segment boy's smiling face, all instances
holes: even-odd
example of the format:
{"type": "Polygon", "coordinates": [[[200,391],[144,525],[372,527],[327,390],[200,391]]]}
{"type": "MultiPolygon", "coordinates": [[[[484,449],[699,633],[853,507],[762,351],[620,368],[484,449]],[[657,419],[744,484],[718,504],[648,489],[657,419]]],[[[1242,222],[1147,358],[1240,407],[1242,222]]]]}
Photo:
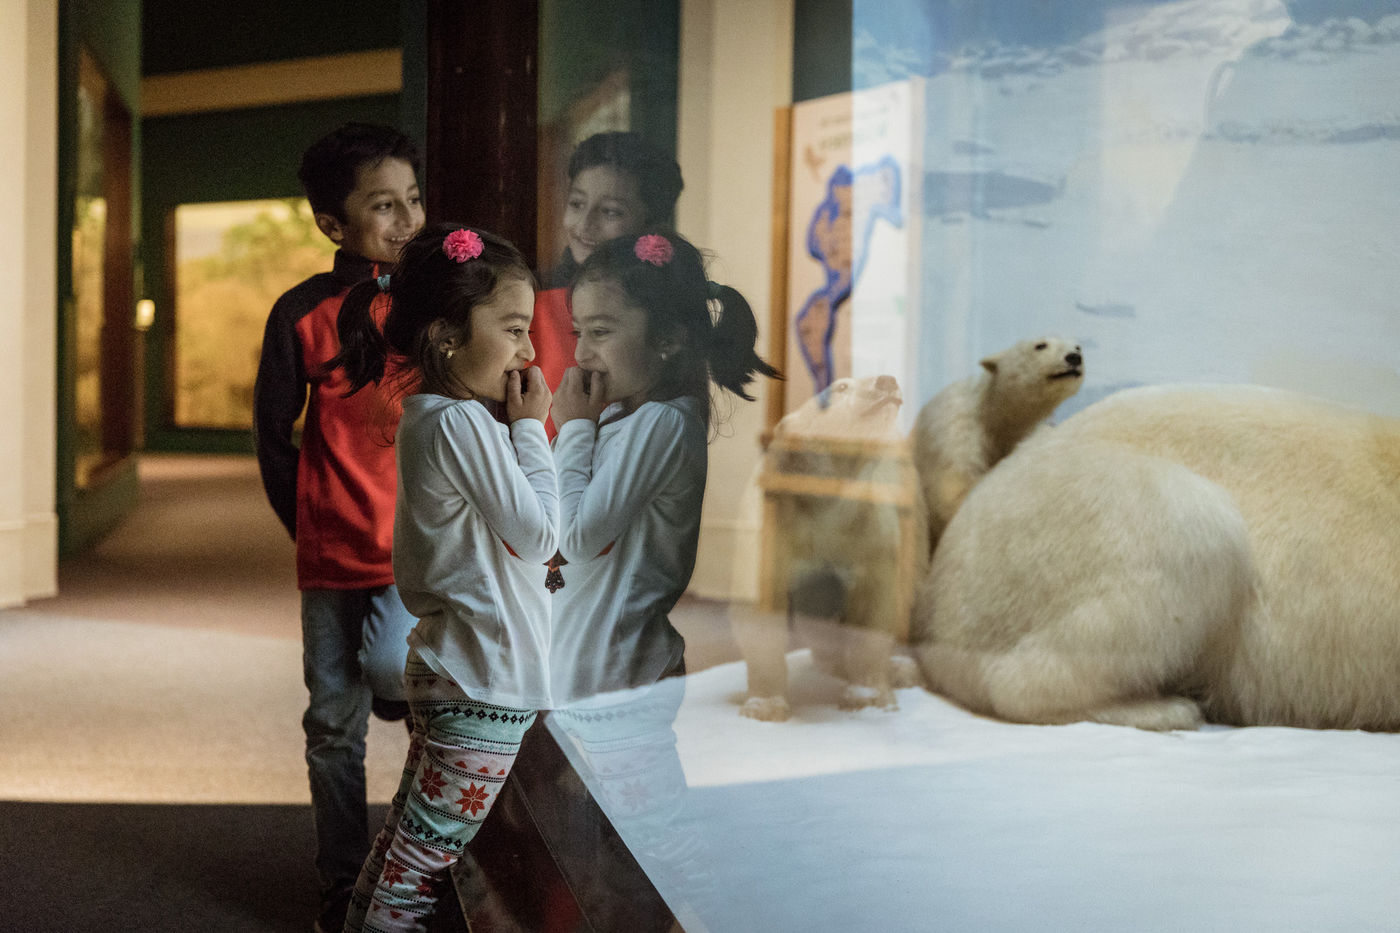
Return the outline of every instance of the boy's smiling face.
{"type": "Polygon", "coordinates": [[[424,226],[425,216],[417,180],[411,165],[405,160],[389,157],[379,162],[362,165],[356,174],[357,184],[345,200],[343,220],[329,214],[316,214],[316,223],[325,235],[346,251],[377,263],[391,264],[397,261],[399,250],[424,226]]]}
{"type": "Polygon", "coordinates": [[[562,225],[568,240],[568,248],[575,262],[582,263],[602,243],[613,238],[630,234],[641,228],[647,219],[646,208],[641,199],[637,180],[630,174],[608,165],[598,165],[580,171],[571,182],[562,225]]]}

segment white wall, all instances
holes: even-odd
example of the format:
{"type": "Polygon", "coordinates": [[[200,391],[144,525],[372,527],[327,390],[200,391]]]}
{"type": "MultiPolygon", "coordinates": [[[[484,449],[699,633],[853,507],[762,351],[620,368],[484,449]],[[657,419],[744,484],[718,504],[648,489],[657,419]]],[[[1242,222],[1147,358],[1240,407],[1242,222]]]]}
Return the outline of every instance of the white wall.
{"type": "Polygon", "coordinates": [[[0,58],[9,73],[0,88],[0,124],[10,130],[0,136],[0,163],[12,169],[0,175],[4,202],[19,208],[18,222],[0,226],[0,254],[11,258],[11,279],[5,290],[8,300],[0,305],[0,328],[7,336],[0,344],[0,396],[10,401],[12,416],[0,420],[0,606],[20,605],[28,599],[55,594],[57,586],[57,522],[55,510],[56,223],[57,179],[57,5],[48,0],[0,0],[0,58]]]}
{"type": "MultiPolygon", "coordinates": [[[[760,324],[759,352],[767,356],[771,258],[770,254],[774,110],[791,103],[793,28],[793,0],[683,0],[681,29],[679,159],[687,186],[678,206],[678,229],[698,246],[713,253],[710,278],[734,286],[750,301],[760,324]]],[[[752,600],[756,596],[758,552],[758,503],[752,488],[769,385],[756,386],[757,402],[739,402],[712,445],[698,561],[689,592],[707,598],[752,600]]]]}

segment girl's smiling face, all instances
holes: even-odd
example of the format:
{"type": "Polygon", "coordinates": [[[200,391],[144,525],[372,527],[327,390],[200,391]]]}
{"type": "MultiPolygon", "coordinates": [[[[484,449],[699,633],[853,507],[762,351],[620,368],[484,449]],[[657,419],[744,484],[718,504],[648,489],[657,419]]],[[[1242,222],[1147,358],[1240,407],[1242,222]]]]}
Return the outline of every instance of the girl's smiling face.
{"type": "Polygon", "coordinates": [[[488,299],[472,307],[469,339],[464,342],[449,339],[445,345],[456,351],[447,363],[454,380],[474,397],[500,402],[506,400],[508,373],[525,369],[534,357],[534,350],[527,331],[532,320],[535,295],[533,287],[523,279],[513,277],[501,280],[488,299]]]}
{"type": "Polygon", "coordinates": [[[646,208],[640,197],[638,184],[634,176],[608,165],[597,165],[578,172],[571,183],[563,220],[569,251],[576,262],[581,263],[604,241],[636,232],[646,223],[646,208]]]}
{"type": "Polygon", "coordinates": [[[661,371],[662,364],[661,349],[653,344],[648,333],[648,313],[631,303],[621,285],[611,280],[588,280],[575,286],[572,299],[573,318],[578,340],[575,357],[579,367],[587,373],[602,374],[605,405],[621,402],[628,411],[633,411],[646,400],[661,371]]]}

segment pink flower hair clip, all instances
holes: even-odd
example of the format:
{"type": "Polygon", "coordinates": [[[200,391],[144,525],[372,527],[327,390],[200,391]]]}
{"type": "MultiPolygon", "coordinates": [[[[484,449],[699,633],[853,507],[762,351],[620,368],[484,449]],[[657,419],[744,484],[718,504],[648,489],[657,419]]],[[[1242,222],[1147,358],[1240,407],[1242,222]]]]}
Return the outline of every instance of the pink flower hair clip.
{"type": "Polygon", "coordinates": [[[459,263],[479,257],[483,253],[484,245],[480,237],[476,232],[465,229],[458,229],[448,234],[443,241],[443,251],[449,259],[459,263]]]}
{"type": "Polygon", "coordinates": [[[673,246],[664,236],[653,234],[641,236],[635,244],[634,252],[638,259],[658,267],[663,266],[670,262],[673,256],[673,246]]]}

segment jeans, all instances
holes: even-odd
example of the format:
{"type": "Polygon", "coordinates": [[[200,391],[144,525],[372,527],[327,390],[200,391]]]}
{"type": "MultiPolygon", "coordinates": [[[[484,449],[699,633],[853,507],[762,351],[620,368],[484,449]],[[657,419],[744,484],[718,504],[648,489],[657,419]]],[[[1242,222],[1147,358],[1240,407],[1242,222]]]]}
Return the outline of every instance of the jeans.
{"type": "Polygon", "coordinates": [[[417,621],[404,607],[393,585],[365,589],[301,591],[304,679],[310,695],[303,721],[316,842],[315,863],[323,893],[354,883],[368,850],[368,826],[364,761],[372,695],[396,701],[404,698],[403,672],[408,651],[407,636],[417,621]]]}

